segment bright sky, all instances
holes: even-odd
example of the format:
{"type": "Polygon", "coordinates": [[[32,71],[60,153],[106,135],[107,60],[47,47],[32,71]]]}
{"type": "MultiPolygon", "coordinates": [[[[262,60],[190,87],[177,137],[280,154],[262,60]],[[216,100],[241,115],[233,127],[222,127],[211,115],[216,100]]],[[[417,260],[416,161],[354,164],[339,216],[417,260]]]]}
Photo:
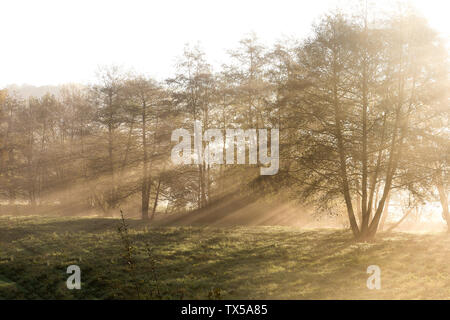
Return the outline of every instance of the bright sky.
{"type": "MultiPolygon", "coordinates": [[[[218,65],[225,59],[227,49],[233,48],[244,35],[254,30],[263,43],[269,44],[286,36],[305,37],[311,29],[311,23],[321,14],[338,6],[345,8],[350,1],[338,0],[220,0],[81,0],[2,0],[0,4],[0,25],[2,45],[0,51],[0,87],[9,84],[55,85],[68,82],[86,83],[92,80],[99,65],[116,64],[131,68],[161,80],[173,74],[175,60],[182,52],[185,43],[199,43],[212,63],[218,65]]],[[[428,19],[433,27],[448,37],[450,28],[449,0],[411,0],[428,19]]],[[[385,0],[385,6],[392,6],[391,1],[385,0]]]]}

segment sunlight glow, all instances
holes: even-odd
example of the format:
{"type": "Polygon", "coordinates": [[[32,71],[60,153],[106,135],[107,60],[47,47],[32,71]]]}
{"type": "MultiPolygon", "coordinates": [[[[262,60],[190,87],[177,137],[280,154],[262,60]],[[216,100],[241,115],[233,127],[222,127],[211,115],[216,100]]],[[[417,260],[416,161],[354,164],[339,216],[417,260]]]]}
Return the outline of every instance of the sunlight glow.
{"type": "MultiPolygon", "coordinates": [[[[6,0],[1,3],[2,16],[0,20],[3,48],[0,63],[0,86],[11,84],[54,85],[70,82],[86,83],[92,80],[98,65],[118,64],[133,68],[161,80],[171,75],[176,58],[181,54],[184,44],[200,42],[213,65],[220,65],[227,57],[226,48],[232,48],[245,34],[254,31],[263,42],[269,44],[287,37],[304,38],[309,32],[311,23],[322,14],[338,6],[345,8],[351,6],[354,1],[330,0],[308,1],[245,1],[231,0],[226,2],[201,0],[191,1],[174,0],[162,1],[106,1],[69,0],[65,1],[47,0],[38,1],[16,0],[6,0]]],[[[432,26],[448,38],[450,26],[446,1],[434,0],[412,0],[413,4],[424,14],[432,26]]],[[[386,9],[392,8],[392,1],[383,0],[386,4],[386,9]]]]}

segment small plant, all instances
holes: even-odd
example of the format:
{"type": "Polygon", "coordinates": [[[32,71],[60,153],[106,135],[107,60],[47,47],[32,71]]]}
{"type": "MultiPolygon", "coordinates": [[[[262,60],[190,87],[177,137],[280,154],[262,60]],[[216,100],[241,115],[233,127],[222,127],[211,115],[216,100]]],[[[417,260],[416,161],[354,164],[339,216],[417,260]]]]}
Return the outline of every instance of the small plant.
{"type": "Polygon", "coordinates": [[[154,290],[149,291],[152,297],[154,291],[155,293],[156,298],[161,299],[162,299],[162,297],[159,286],[158,276],[156,270],[156,261],[153,254],[152,249],[148,244],[147,242],[146,244],[146,249],[150,265],[150,269],[152,277],[152,279],[154,283],[154,290]]]}
{"type": "Polygon", "coordinates": [[[128,268],[134,284],[136,292],[137,298],[140,299],[140,286],[136,276],[136,263],[133,257],[135,249],[132,245],[129,233],[128,225],[126,224],[123,212],[120,208],[121,218],[121,222],[118,228],[118,232],[121,238],[122,243],[124,248],[124,254],[123,256],[128,268]]]}
{"type": "Polygon", "coordinates": [[[148,243],[145,243],[145,247],[147,254],[150,267],[150,272],[153,284],[152,285],[147,277],[140,281],[138,279],[136,271],[137,267],[135,256],[136,249],[133,245],[129,235],[129,227],[125,220],[124,215],[122,210],[120,210],[121,216],[121,221],[118,230],[123,245],[124,251],[123,257],[129,269],[131,277],[135,287],[136,293],[138,299],[144,298],[155,299],[162,299],[158,276],[156,269],[156,261],[152,249],[148,243]],[[143,290],[141,288],[142,285],[147,289],[143,290]],[[147,288],[151,288],[148,291],[147,288]]]}

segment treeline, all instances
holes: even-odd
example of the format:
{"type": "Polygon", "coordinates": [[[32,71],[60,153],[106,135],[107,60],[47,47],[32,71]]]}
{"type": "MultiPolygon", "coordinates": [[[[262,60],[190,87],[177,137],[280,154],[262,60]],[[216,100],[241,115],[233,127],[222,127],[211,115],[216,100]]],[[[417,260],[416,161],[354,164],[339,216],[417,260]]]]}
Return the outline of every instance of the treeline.
{"type": "Polygon", "coordinates": [[[127,201],[139,202],[142,219],[150,219],[157,209],[177,212],[202,207],[232,191],[272,194],[282,193],[300,201],[314,203],[319,210],[346,212],[353,234],[360,239],[373,238],[384,218],[391,194],[406,191],[417,205],[425,201],[441,200],[443,218],[450,224],[448,208],[449,103],[448,56],[445,44],[423,19],[413,14],[400,15],[377,21],[368,21],[366,15],[329,14],[313,27],[313,34],[307,39],[297,43],[279,43],[269,48],[260,44],[254,35],[244,38],[230,54],[231,62],[215,72],[199,47],[187,47],[177,66],[177,74],[160,84],[142,75],[124,72],[114,66],[100,70],[96,84],[88,86],[65,86],[59,96],[49,95],[37,98],[22,99],[4,90],[0,98],[1,124],[0,195],[6,202],[24,201],[33,206],[51,202],[81,213],[88,208],[100,209],[107,215],[127,201]],[[258,165],[207,164],[174,166],[170,159],[172,130],[179,128],[193,130],[194,121],[200,121],[203,128],[239,128],[244,129],[277,128],[280,133],[280,170],[275,176],[260,176],[258,165]]]}

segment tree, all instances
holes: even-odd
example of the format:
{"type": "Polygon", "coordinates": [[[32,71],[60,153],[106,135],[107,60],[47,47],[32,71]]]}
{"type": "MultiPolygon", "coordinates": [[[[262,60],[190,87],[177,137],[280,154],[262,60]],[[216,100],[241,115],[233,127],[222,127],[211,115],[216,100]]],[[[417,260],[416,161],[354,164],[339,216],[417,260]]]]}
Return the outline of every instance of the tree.
{"type": "MultiPolygon", "coordinates": [[[[152,183],[152,177],[151,173],[152,167],[152,159],[159,150],[157,150],[157,142],[156,138],[159,133],[159,118],[162,110],[158,110],[163,100],[163,91],[154,81],[141,76],[136,76],[127,82],[129,93],[129,102],[134,110],[139,118],[141,142],[142,158],[141,208],[141,215],[143,220],[149,220],[148,214],[149,210],[150,194],[152,183]],[[153,136],[152,146],[150,149],[149,134],[153,136]]],[[[161,181],[159,178],[158,182],[155,203],[153,207],[153,212],[155,211],[161,185],[161,181]]]]}
{"type": "Polygon", "coordinates": [[[300,140],[304,150],[299,150],[297,155],[304,185],[303,196],[315,198],[323,203],[342,197],[345,203],[350,226],[355,237],[361,240],[371,239],[375,236],[388,195],[401,175],[401,164],[404,160],[404,150],[411,137],[411,117],[426,113],[432,101],[426,93],[430,86],[430,79],[435,78],[432,61],[436,58],[436,40],[428,27],[418,17],[408,16],[388,21],[370,29],[365,19],[361,25],[338,14],[333,16],[328,16],[316,27],[314,36],[299,49],[297,75],[291,77],[292,87],[297,83],[309,83],[295,94],[291,107],[296,108],[303,118],[297,127],[302,133],[300,140]],[[356,218],[354,206],[354,195],[360,195],[361,219],[359,226],[356,218]]]}
{"type": "MultiPolygon", "coordinates": [[[[211,67],[206,61],[204,57],[204,53],[197,47],[192,48],[186,47],[183,56],[178,65],[178,73],[173,79],[168,79],[168,83],[172,91],[172,100],[179,111],[183,113],[186,117],[182,119],[180,125],[196,123],[198,121],[201,125],[203,130],[207,130],[210,126],[211,120],[210,116],[213,108],[215,107],[215,79],[211,71],[211,67]]],[[[196,154],[194,160],[197,164],[198,169],[197,202],[198,209],[207,205],[209,199],[210,183],[210,167],[203,160],[201,154],[196,154]]],[[[202,141],[201,150],[205,147],[202,141]]]]}
{"type": "Polygon", "coordinates": [[[99,84],[92,87],[92,95],[97,109],[96,120],[100,125],[106,129],[108,161],[107,167],[110,180],[110,186],[106,194],[104,194],[104,202],[97,197],[98,203],[105,203],[101,206],[107,215],[111,209],[116,207],[119,200],[117,175],[120,162],[117,154],[120,154],[117,149],[117,139],[119,129],[125,120],[124,107],[124,86],[125,76],[121,70],[115,66],[100,69],[98,74],[99,84]]]}

